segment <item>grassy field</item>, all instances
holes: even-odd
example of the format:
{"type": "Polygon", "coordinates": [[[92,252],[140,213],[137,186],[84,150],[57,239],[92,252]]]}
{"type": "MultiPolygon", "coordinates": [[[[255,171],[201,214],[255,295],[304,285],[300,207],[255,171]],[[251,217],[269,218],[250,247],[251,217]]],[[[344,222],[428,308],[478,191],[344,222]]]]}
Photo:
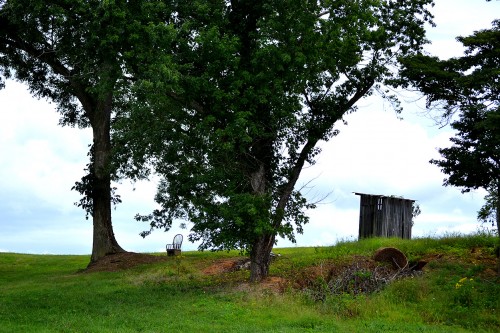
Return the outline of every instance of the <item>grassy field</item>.
{"type": "Polygon", "coordinates": [[[500,332],[500,282],[495,274],[494,247],[497,241],[495,237],[484,235],[452,236],[440,239],[425,238],[408,241],[393,239],[371,239],[358,242],[342,242],[332,247],[275,249],[282,255],[273,262],[269,280],[259,285],[247,284],[248,270],[230,270],[231,263],[243,258],[237,253],[184,252],[180,257],[168,257],[165,261],[108,272],[84,272],[89,256],[61,256],[0,253],[0,332],[473,332],[500,332]],[[425,258],[428,262],[422,273],[394,279],[389,283],[377,282],[374,291],[362,290],[362,283],[375,282],[376,270],[370,265],[371,256],[379,247],[394,246],[404,252],[412,262],[425,258]],[[332,288],[339,280],[339,276],[348,276],[347,289],[341,290],[332,288]]]}

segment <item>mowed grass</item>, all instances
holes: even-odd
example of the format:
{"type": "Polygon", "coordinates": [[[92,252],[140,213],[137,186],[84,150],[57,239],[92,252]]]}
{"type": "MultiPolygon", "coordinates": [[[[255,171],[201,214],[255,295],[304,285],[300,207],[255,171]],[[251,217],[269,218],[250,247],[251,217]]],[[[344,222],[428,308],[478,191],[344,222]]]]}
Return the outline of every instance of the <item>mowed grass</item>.
{"type": "Polygon", "coordinates": [[[500,332],[500,282],[494,273],[495,266],[494,249],[498,239],[490,235],[479,234],[470,236],[449,236],[441,239],[425,238],[408,241],[396,239],[370,239],[357,242],[343,242],[331,247],[275,249],[281,256],[272,264],[270,275],[286,282],[284,291],[247,284],[248,271],[227,272],[210,275],[204,274],[204,269],[222,260],[239,257],[239,253],[184,252],[181,257],[171,258],[164,262],[139,266],[124,271],[86,273],[82,271],[88,263],[90,256],[59,256],[0,253],[0,332],[304,332],[500,332]],[[297,282],[308,269],[328,263],[344,263],[363,256],[370,257],[376,249],[387,246],[396,246],[412,260],[428,257],[437,258],[426,266],[423,274],[394,281],[376,293],[355,296],[351,294],[328,294],[320,301],[311,297],[309,293],[297,288],[297,282]]]}

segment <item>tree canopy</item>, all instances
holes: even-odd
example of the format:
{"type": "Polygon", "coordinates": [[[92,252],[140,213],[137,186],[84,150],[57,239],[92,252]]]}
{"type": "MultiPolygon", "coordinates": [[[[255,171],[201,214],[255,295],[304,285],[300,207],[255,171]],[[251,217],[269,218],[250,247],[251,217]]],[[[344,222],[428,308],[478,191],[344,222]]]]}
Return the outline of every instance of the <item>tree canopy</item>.
{"type": "Polygon", "coordinates": [[[143,81],[142,76],[151,73],[170,76],[168,54],[159,49],[158,45],[167,45],[172,33],[168,24],[170,13],[162,1],[136,1],[60,0],[48,1],[26,0],[0,0],[0,78],[14,78],[26,84],[34,97],[50,99],[56,103],[61,125],[92,127],[93,137],[88,174],[74,187],[85,196],[79,204],[93,217],[93,240],[92,261],[111,253],[123,251],[114,236],[111,220],[111,181],[115,176],[112,160],[112,144],[110,136],[112,124],[134,101],[134,86],[143,81]]]}
{"type": "Polygon", "coordinates": [[[500,19],[492,23],[492,28],[474,32],[471,36],[456,38],[466,47],[465,56],[444,60],[420,54],[403,60],[404,66],[401,73],[427,97],[427,107],[437,107],[442,110],[442,117],[447,121],[451,121],[451,126],[457,131],[456,136],[450,139],[453,144],[451,147],[438,149],[444,159],[430,161],[438,165],[448,177],[444,181],[444,185],[461,187],[464,192],[480,188],[486,189],[488,193],[486,204],[479,213],[480,219],[487,220],[489,216],[496,215],[497,229],[500,221],[500,72],[500,19]]]}
{"type": "Polygon", "coordinates": [[[301,233],[308,220],[305,210],[314,206],[304,198],[297,184],[303,166],[313,164],[319,151],[318,141],[332,139],[338,132],[337,124],[347,113],[355,111],[358,100],[377,92],[395,102],[384,87],[395,83],[398,57],[418,52],[425,41],[424,23],[432,19],[426,7],[432,4],[432,0],[394,1],[332,1],[220,0],[216,1],[174,1],[175,24],[178,34],[172,49],[172,58],[179,70],[179,89],[161,94],[155,89],[144,91],[145,96],[152,95],[142,110],[136,109],[121,124],[115,138],[123,143],[122,159],[130,162],[121,171],[132,175],[140,170],[146,161],[162,176],[156,199],[161,207],[150,215],[138,216],[139,220],[148,221],[152,228],[169,228],[173,220],[180,218],[192,222],[190,240],[201,242],[200,249],[241,249],[249,252],[251,259],[251,279],[257,281],[267,276],[271,249],[279,236],[294,240],[296,232],[301,233]],[[166,111],[165,105],[178,104],[177,112],[166,111]]]}

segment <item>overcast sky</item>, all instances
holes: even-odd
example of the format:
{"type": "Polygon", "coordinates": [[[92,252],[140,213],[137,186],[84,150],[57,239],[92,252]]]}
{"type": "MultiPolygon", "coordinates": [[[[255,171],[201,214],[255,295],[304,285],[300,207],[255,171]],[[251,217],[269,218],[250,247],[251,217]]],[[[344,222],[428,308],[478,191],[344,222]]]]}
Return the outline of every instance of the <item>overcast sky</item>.
{"type": "MultiPolygon", "coordinates": [[[[308,212],[311,220],[304,228],[304,235],[298,235],[296,245],[280,240],[278,246],[303,246],[332,245],[340,239],[357,239],[359,212],[359,197],[352,192],[401,196],[416,200],[422,211],[415,221],[413,236],[435,236],[450,232],[473,233],[480,225],[476,219],[476,213],[483,203],[484,192],[461,194],[459,189],[441,187],[444,176],[437,167],[428,163],[430,159],[439,157],[437,147],[447,146],[453,133],[448,127],[440,129],[424,114],[423,99],[418,100],[414,94],[404,93],[401,97],[404,102],[403,120],[399,120],[390,107],[376,99],[362,101],[357,112],[347,116],[348,126],[339,125],[340,135],[321,145],[323,149],[316,165],[305,170],[299,182],[303,184],[311,180],[307,190],[308,196],[314,200],[326,197],[316,209],[308,212]]],[[[92,246],[92,222],[85,219],[83,210],[74,206],[80,195],[70,188],[82,177],[87,160],[88,145],[91,141],[91,131],[59,127],[55,105],[31,97],[25,86],[9,80],[5,89],[0,91],[0,252],[71,254],[90,254],[92,246]]],[[[428,29],[428,35],[432,42],[426,49],[432,54],[444,58],[461,55],[463,50],[454,37],[470,35],[473,31],[492,27],[490,23],[500,15],[500,1],[468,0],[437,0],[433,11],[437,27],[428,29]]],[[[141,183],[133,185],[125,181],[117,186],[123,201],[113,212],[113,223],[116,237],[121,246],[127,250],[138,252],[161,252],[179,231],[187,237],[188,231],[174,228],[166,233],[158,230],[143,240],[138,234],[148,227],[132,219],[136,213],[147,214],[156,206],[153,201],[155,183],[141,183]]],[[[196,245],[184,242],[183,249],[195,249],[196,245]]]]}

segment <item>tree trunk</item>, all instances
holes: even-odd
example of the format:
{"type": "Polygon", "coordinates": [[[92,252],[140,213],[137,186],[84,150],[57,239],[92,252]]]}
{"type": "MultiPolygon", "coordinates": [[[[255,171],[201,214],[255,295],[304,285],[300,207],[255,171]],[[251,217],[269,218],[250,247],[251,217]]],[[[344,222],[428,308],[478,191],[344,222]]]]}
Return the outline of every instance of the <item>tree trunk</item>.
{"type": "Polygon", "coordinates": [[[250,271],[250,282],[257,282],[261,281],[267,277],[269,272],[270,261],[270,257],[271,251],[274,245],[275,237],[274,235],[262,235],[255,241],[250,252],[250,258],[251,262],[250,271]]]}
{"type": "Polygon", "coordinates": [[[498,238],[497,241],[497,245],[495,249],[496,254],[497,258],[497,275],[500,276],[500,180],[498,180],[497,183],[496,204],[496,221],[498,238]]]}
{"type": "Polygon", "coordinates": [[[91,263],[109,254],[121,252],[125,252],[116,241],[113,231],[111,213],[111,178],[110,173],[111,151],[110,129],[111,111],[111,103],[112,97],[110,93],[107,99],[97,104],[97,109],[92,118],[94,153],[93,169],[94,175],[92,189],[93,213],[93,245],[91,259],[91,263]]]}
{"type": "Polygon", "coordinates": [[[496,204],[496,217],[497,233],[500,239],[500,181],[499,179],[497,183],[496,204]]]}

